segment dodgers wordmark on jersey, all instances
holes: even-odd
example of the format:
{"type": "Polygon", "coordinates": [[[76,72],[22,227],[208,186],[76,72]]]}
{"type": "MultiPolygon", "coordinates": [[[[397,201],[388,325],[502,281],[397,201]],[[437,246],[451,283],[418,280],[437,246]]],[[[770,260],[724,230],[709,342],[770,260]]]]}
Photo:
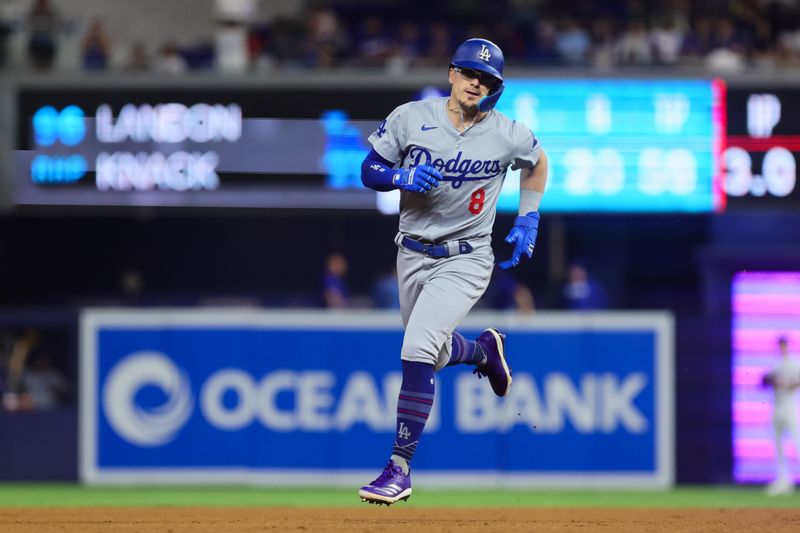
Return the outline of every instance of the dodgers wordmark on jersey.
{"type": "Polygon", "coordinates": [[[494,221],[497,202],[507,169],[529,168],[537,163],[541,150],[540,144],[529,128],[494,109],[482,120],[462,132],[458,131],[447,116],[447,97],[441,97],[406,103],[396,108],[368,139],[376,152],[399,168],[410,168],[425,164],[434,167],[444,176],[441,185],[424,195],[402,191],[399,232],[414,238],[437,242],[465,239],[470,240],[489,239],[494,221]]]}

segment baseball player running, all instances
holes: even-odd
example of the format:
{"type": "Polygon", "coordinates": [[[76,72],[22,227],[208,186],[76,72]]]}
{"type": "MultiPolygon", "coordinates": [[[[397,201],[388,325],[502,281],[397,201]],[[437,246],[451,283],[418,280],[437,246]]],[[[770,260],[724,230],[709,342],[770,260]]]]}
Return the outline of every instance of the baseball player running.
{"type": "Polygon", "coordinates": [[[491,236],[497,202],[507,169],[521,169],[519,215],[505,240],[514,246],[511,258],[498,265],[505,269],[516,267],[523,258],[531,258],[538,231],[539,207],[547,177],[547,157],[533,133],[526,127],[493,109],[503,91],[503,51],[486,39],[468,39],[456,50],[449,68],[450,96],[407,103],[396,108],[369,138],[372,148],[362,165],[362,183],[377,191],[401,190],[397,264],[402,318],[405,330],[401,354],[403,379],[398,401],[396,433],[391,457],[379,477],[358,491],[362,501],[389,505],[408,498],[412,492],[410,465],[434,401],[434,373],[444,367],[459,364],[475,365],[479,377],[485,375],[497,396],[506,396],[513,379],[504,351],[504,334],[490,327],[472,341],[454,330],[487,288],[494,264],[491,236]]]}
{"type": "Polygon", "coordinates": [[[788,339],[782,336],[778,341],[779,350],[781,354],[781,360],[763,379],[764,384],[773,388],[774,394],[772,422],[775,442],[777,475],[775,480],[767,486],[766,491],[767,495],[784,495],[794,493],[794,482],[785,457],[783,442],[784,433],[788,432],[794,442],[796,453],[800,455],[800,432],[795,405],[795,392],[800,386],[800,363],[791,358],[788,346],[788,339]]]}

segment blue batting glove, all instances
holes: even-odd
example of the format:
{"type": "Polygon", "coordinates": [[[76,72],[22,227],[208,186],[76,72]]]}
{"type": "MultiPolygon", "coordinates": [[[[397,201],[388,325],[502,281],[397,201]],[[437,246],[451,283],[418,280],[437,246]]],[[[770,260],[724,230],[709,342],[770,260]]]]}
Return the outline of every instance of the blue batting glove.
{"type": "Polygon", "coordinates": [[[506,270],[517,266],[523,257],[531,258],[538,233],[538,227],[540,216],[538,212],[534,211],[522,216],[517,216],[514,222],[514,225],[505,240],[509,243],[514,244],[514,248],[511,259],[499,263],[499,267],[506,270]]]}
{"type": "Polygon", "coordinates": [[[406,191],[424,194],[431,190],[432,187],[438,187],[442,176],[439,171],[433,167],[426,165],[422,165],[409,169],[398,169],[392,178],[393,185],[398,188],[406,191]]]}

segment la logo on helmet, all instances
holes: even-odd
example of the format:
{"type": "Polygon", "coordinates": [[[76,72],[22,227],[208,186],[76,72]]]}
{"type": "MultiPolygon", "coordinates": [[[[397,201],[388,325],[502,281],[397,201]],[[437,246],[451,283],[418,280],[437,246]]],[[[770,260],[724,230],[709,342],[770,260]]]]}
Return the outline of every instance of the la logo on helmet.
{"type": "Polygon", "coordinates": [[[487,62],[490,60],[491,56],[488,47],[484,44],[481,45],[481,50],[479,54],[479,58],[487,62]]]}

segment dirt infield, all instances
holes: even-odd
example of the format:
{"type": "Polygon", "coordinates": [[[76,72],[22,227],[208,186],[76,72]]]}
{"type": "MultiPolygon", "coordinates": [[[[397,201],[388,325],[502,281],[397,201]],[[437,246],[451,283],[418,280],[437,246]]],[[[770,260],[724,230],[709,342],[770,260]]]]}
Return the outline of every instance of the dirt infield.
{"type": "Polygon", "coordinates": [[[322,531],[377,532],[402,531],[412,533],[426,532],[517,531],[650,531],[654,532],[741,531],[800,531],[800,510],[786,509],[587,509],[518,509],[436,509],[404,508],[399,505],[391,508],[377,507],[351,508],[140,508],[0,508],[0,532],[117,531],[127,532],[158,531],[177,533],[186,531],[242,532],[247,531],[322,531]]]}

